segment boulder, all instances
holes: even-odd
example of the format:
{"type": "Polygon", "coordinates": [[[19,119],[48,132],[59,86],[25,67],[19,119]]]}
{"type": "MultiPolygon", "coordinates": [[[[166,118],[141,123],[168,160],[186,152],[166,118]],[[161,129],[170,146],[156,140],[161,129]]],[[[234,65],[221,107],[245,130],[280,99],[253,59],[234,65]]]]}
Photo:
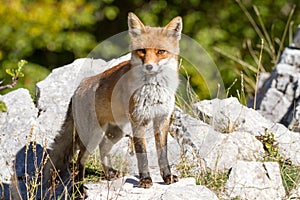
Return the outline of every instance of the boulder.
{"type": "Polygon", "coordinates": [[[238,161],[231,170],[228,181],[226,182],[224,199],[236,199],[234,198],[249,200],[257,199],[262,200],[270,200],[268,199],[280,200],[285,197],[285,191],[282,182],[280,171],[279,164],[274,162],[254,162],[238,161]]]}
{"type": "MultiPolygon", "coordinates": [[[[298,27],[298,31],[295,35],[293,43],[291,46],[285,48],[280,58],[273,71],[272,71],[267,79],[264,78],[260,79],[258,92],[257,94],[256,107],[261,114],[268,119],[274,122],[279,122],[290,128],[290,129],[295,131],[299,131],[299,123],[300,117],[299,113],[300,107],[300,89],[299,85],[300,77],[300,52],[299,48],[300,34],[300,27],[298,27]]],[[[248,107],[253,107],[254,103],[254,99],[250,99],[248,107]]],[[[262,75],[265,77],[265,74],[262,75]]]]}
{"type": "MultiPolygon", "coordinates": [[[[174,111],[174,117],[173,122],[170,128],[173,136],[175,137],[182,148],[182,154],[185,158],[185,162],[189,162],[189,165],[194,166],[195,170],[206,171],[214,171],[223,172],[231,168],[237,160],[241,159],[251,161],[261,160],[264,155],[263,145],[255,138],[255,136],[245,131],[235,131],[229,134],[224,134],[219,132],[214,127],[188,115],[178,108],[174,111]]],[[[228,123],[228,120],[222,118],[218,123],[222,130],[226,125],[224,122],[228,123]]],[[[225,112],[223,116],[227,115],[225,112]]],[[[193,173],[200,173],[199,171],[193,173]]],[[[221,101],[221,105],[223,105],[221,101]]]]}
{"type": "Polygon", "coordinates": [[[239,103],[236,98],[228,98],[223,100],[218,99],[208,100],[202,101],[195,104],[194,107],[200,117],[206,122],[212,126],[216,130],[224,133],[231,132],[246,132],[254,136],[260,136],[268,134],[274,134],[274,140],[278,146],[280,155],[287,160],[291,160],[294,165],[300,166],[300,134],[289,130],[281,124],[275,123],[270,121],[265,118],[258,112],[239,103]]]}
{"type": "Polygon", "coordinates": [[[28,90],[24,89],[17,89],[7,94],[2,96],[0,94],[0,101],[2,101],[6,104],[7,110],[6,112],[0,112],[0,153],[0,164],[1,168],[0,173],[0,181],[9,181],[14,172],[13,171],[13,165],[15,156],[20,149],[21,148],[26,145],[26,143],[32,139],[38,139],[39,135],[33,135],[32,131],[36,126],[36,122],[38,111],[33,102],[28,90]]]}
{"type": "Polygon", "coordinates": [[[200,186],[195,184],[195,178],[188,178],[182,179],[178,182],[170,185],[164,185],[159,182],[154,182],[153,186],[149,189],[137,188],[138,180],[135,176],[129,176],[115,181],[101,182],[97,184],[87,184],[88,190],[88,199],[121,199],[119,200],[126,199],[137,200],[141,199],[148,200],[156,199],[163,200],[177,200],[183,199],[216,200],[218,199],[215,194],[204,186],[200,186]]]}

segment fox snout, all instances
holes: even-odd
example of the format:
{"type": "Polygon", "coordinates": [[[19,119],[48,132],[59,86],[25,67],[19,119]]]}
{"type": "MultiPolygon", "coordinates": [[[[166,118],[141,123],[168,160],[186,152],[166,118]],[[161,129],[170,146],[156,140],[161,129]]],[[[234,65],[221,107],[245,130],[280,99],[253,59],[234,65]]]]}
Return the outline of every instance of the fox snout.
{"type": "Polygon", "coordinates": [[[155,73],[159,71],[159,67],[158,64],[151,64],[147,63],[149,64],[144,64],[143,67],[143,71],[149,74],[151,74],[155,73]]]}

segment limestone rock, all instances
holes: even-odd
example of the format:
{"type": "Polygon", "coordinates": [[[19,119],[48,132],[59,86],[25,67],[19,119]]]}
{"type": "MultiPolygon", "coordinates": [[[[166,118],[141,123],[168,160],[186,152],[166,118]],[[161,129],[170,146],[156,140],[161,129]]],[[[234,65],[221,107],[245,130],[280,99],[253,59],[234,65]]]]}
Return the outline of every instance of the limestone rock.
{"type": "Polygon", "coordinates": [[[211,124],[214,129],[221,132],[229,132],[234,131],[241,132],[245,132],[249,133],[254,136],[259,136],[272,133],[277,144],[279,149],[280,154],[283,158],[291,160],[293,164],[300,166],[300,137],[299,133],[293,132],[289,130],[281,124],[275,123],[270,121],[266,119],[258,112],[250,108],[248,108],[240,104],[236,98],[229,98],[223,100],[215,99],[208,101],[202,101],[194,105],[194,107],[197,111],[200,117],[204,119],[207,123],[211,124]]]}
{"type": "Polygon", "coordinates": [[[83,59],[79,59],[70,64],[53,70],[49,76],[42,81],[38,82],[36,86],[37,94],[37,104],[39,111],[38,125],[39,130],[35,130],[40,133],[38,134],[43,134],[50,143],[59,130],[64,120],[70,99],[81,80],[85,77],[92,74],[93,70],[103,70],[106,62],[102,60],[83,59]]]}
{"type": "MultiPolygon", "coordinates": [[[[182,153],[187,162],[189,160],[191,166],[197,166],[195,169],[204,171],[209,170],[222,172],[231,168],[238,159],[251,160],[253,161],[262,159],[264,154],[263,146],[254,136],[247,132],[243,131],[238,132],[238,131],[228,134],[223,134],[217,131],[211,126],[182,112],[181,110],[177,108],[174,113],[174,118],[173,123],[171,126],[171,131],[174,136],[182,146],[182,153]]],[[[223,123],[219,122],[219,126],[223,127],[227,126],[223,123]]]]}
{"type": "Polygon", "coordinates": [[[190,178],[180,179],[179,182],[169,185],[165,185],[158,182],[154,182],[153,186],[149,189],[137,188],[138,180],[135,176],[129,176],[114,181],[106,182],[101,182],[98,184],[87,184],[88,190],[88,200],[97,199],[117,199],[124,200],[126,199],[137,200],[141,199],[146,200],[158,199],[162,200],[191,199],[197,199],[204,200],[208,199],[212,200],[216,200],[218,199],[215,194],[205,187],[203,186],[196,186],[194,178],[190,178]]]}
{"type": "MultiPolygon", "coordinates": [[[[300,34],[300,29],[298,26],[298,30],[295,36],[293,43],[290,47],[286,47],[283,52],[278,63],[276,65],[269,78],[264,80],[260,84],[257,96],[256,107],[263,116],[270,120],[274,122],[279,122],[290,128],[292,130],[299,131],[299,114],[298,116],[300,105],[300,89],[299,85],[300,77],[300,52],[299,48],[300,34]]],[[[253,107],[254,101],[253,98],[249,103],[249,107],[253,107]]]]}
{"type": "Polygon", "coordinates": [[[165,193],[162,194],[159,199],[162,200],[209,200],[218,200],[217,196],[210,190],[204,186],[189,185],[185,186],[174,184],[167,189],[165,193]]]}
{"type": "Polygon", "coordinates": [[[37,110],[30,95],[28,90],[24,89],[18,89],[0,97],[0,101],[5,102],[7,108],[7,112],[0,112],[0,151],[0,164],[1,168],[0,173],[0,181],[8,181],[13,173],[13,165],[15,156],[19,150],[19,149],[23,147],[30,138],[35,136],[31,136],[31,131],[35,126],[35,122],[37,118],[37,110]]]}
{"type": "Polygon", "coordinates": [[[263,200],[275,199],[282,200],[285,196],[285,191],[282,182],[279,165],[278,163],[270,162],[252,162],[238,161],[232,169],[227,182],[225,186],[225,194],[224,199],[232,199],[237,198],[245,200],[252,200],[256,199],[263,200]]]}

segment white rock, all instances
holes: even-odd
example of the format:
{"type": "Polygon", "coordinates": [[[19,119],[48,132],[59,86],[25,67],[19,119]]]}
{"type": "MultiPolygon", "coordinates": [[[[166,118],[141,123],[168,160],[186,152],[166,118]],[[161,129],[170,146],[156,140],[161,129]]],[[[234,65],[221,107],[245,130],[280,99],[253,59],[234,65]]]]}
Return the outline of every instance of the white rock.
{"type": "Polygon", "coordinates": [[[285,191],[283,186],[281,177],[280,172],[279,164],[274,162],[252,162],[238,161],[232,169],[228,180],[225,185],[225,199],[230,199],[237,198],[251,200],[259,199],[260,200],[271,200],[269,199],[277,200],[281,200],[285,195],[285,191]]]}
{"type": "MultiPolygon", "coordinates": [[[[2,101],[6,104],[7,112],[0,112],[0,164],[1,168],[0,173],[0,181],[8,181],[13,173],[13,165],[15,156],[20,149],[25,146],[27,142],[30,138],[31,129],[34,129],[38,111],[37,110],[30,95],[28,90],[24,89],[17,89],[7,94],[2,96],[0,94],[0,101],[2,101]]],[[[32,139],[39,139],[32,136],[32,139]]]]}
{"type": "Polygon", "coordinates": [[[88,200],[101,199],[116,199],[125,200],[129,199],[132,200],[141,200],[139,199],[148,200],[159,199],[163,200],[188,199],[213,200],[218,199],[215,194],[208,189],[204,186],[196,186],[194,178],[190,178],[180,179],[179,182],[169,185],[165,185],[160,182],[154,182],[153,186],[149,189],[137,188],[138,180],[135,176],[130,176],[112,181],[106,182],[104,181],[97,184],[85,184],[88,188],[88,200]]]}
{"type": "MultiPolygon", "coordinates": [[[[171,127],[172,133],[182,146],[184,156],[191,166],[197,166],[199,170],[207,170],[223,172],[231,168],[238,159],[251,160],[253,161],[262,159],[264,154],[263,146],[254,136],[247,132],[241,131],[228,134],[223,134],[218,132],[212,127],[188,115],[183,113],[180,109],[176,109],[174,115],[174,121],[171,127]]],[[[219,117],[218,127],[223,129],[229,121],[219,117]]],[[[211,115],[215,120],[214,115],[211,115]]],[[[210,108],[208,105],[206,108],[210,108]]],[[[224,116],[227,113],[223,113],[224,116]]],[[[240,104],[238,104],[239,108],[240,104]]]]}
{"type": "Polygon", "coordinates": [[[291,160],[293,164],[300,166],[300,137],[299,133],[293,132],[289,130],[284,126],[280,124],[272,122],[263,117],[260,113],[250,108],[248,108],[240,104],[236,98],[228,98],[223,100],[217,99],[202,101],[195,104],[194,107],[201,117],[203,117],[206,122],[212,125],[215,130],[223,132],[231,132],[235,131],[240,132],[246,132],[251,134],[254,136],[258,136],[273,133],[275,141],[278,145],[280,154],[283,158],[291,160]]]}

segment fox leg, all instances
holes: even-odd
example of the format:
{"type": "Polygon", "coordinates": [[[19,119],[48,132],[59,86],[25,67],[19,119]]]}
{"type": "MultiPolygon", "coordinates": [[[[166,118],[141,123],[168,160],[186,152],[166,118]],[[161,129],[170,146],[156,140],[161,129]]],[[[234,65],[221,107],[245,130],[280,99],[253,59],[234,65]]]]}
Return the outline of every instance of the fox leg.
{"type": "Polygon", "coordinates": [[[165,119],[167,120],[155,120],[154,123],[154,130],[155,140],[158,158],[158,161],[160,169],[160,173],[163,179],[166,184],[170,184],[178,181],[178,177],[176,175],[172,175],[171,172],[167,156],[167,142],[169,123],[169,119],[165,119]]]}
{"type": "Polygon", "coordinates": [[[108,124],[108,126],[105,132],[105,134],[100,144],[99,143],[100,155],[101,161],[103,166],[106,179],[109,180],[111,179],[120,177],[120,172],[114,169],[113,169],[111,161],[110,154],[109,154],[114,144],[116,144],[123,136],[123,132],[121,128],[119,126],[111,124],[108,124]]]}
{"type": "Polygon", "coordinates": [[[146,141],[144,137],[146,126],[138,126],[132,125],[133,127],[133,140],[136,154],[140,179],[138,187],[143,188],[149,188],[153,185],[152,180],[150,176],[148,164],[147,154],[146,147],[146,141]]]}

